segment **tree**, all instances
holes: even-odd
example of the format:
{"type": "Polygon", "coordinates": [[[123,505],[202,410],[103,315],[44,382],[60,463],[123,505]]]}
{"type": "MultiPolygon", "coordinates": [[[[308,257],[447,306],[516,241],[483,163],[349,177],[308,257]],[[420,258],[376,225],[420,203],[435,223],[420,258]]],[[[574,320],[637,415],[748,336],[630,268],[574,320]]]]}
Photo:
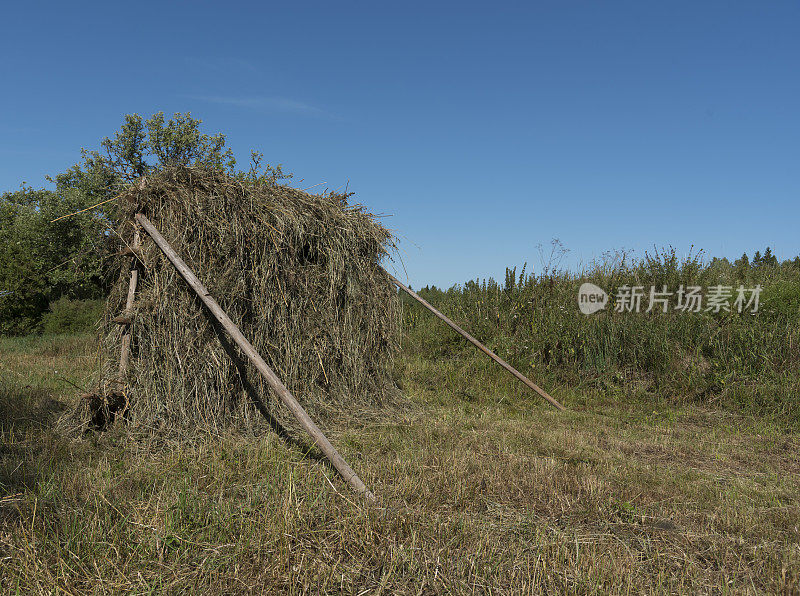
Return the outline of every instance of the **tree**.
{"type": "Polygon", "coordinates": [[[30,189],[24,189],[16,193],[7,193],[0,197],[0,315],[0,333],[24,333],[48,305],[44,293],[46,286],[44,280],[38,275],[43,269],[40,264],[36,249],[38,244],[38,219],[30,189]]]}
{"type": "Polygon", "coordinates": [[[778,262],[777,258],[772,254],[771,247],[767,246],[764,254],[761,260],[761,264],[765,266],[777,266],[778,262]]]}
{"type": "MultiPolygon", "coordinates": [[[[0,196],[0,333],[23,333],[35,330],[49,303],[63,297],[77,299],[98,298],[105,295],[113,276],[108,257],[117,246],[110,232],[117,223],[114,196],[142,176],[152,174],[166,166],[182,165],[212,168],[234,174],[235,160],[222,134],[208,135],[200,131],[201,122],[188,114],[176,114],[168,122],[160,112],[145,120],[137,114],[126,115],[119,131],[100,142],[100,151],[81,150],[82,161],[48,180],[55,183],[55,191],[24,189],[0,196]]],[[[260,167],[261,155],[253,154],[254,165],[247,176],[273,183],[286,177],[280,167],[260,167]]]]}
{"type": "MultiPolygon", "coordinates": [[[[100,142],[102,152],[82,149],[82,161],[49,181],[55,182],[58,193],[76,191],[84,198],[87,207],[112,198],[140,177],[150,174],[164,167],[179,165],[200,166],[217,169],[233,174],[236,162],[223,134],[208,135],[200,131],[201,120],[192,118],[190,114],[176,113],[172,119],[166,121],[163,112],[158,112],[145,121],[139,114],[127,114],[119,131],[112,137],[107,137],[100,142]]],[[[98,208],[93,214],[115,221],[115,210],[112,202],[98,208]]]]}
{"type": "Polygon", "coordinates": [[[63,297],[74,299],[94,299],[103,296],[107,288],[99,256],[105,248],[97,243],[106,240],[103,230],[87,213],[53,222],[64,207],[75,208],[81,204],[73,192],[63,197],[54,192],[23,187],[20,191],[0,195],[0,303],[0,333],[23,333],[35,330],[50,301],[63,297]]]}
{"type": "Polygon", "coordinates": [[[745,280],[748,272],[750,268],[750,264],[748,256],[746,253],[743,253],[741,257],[734,262],[734,265],[736,269],[736,277],[741,280],[745,280]]]}
{"type": "Polygon", "coordinates": [[[749,268],[750,265],[748,256],[746,253],[743,253],[743,255],[733,263],[736,267],[740,267],[745,269],[749,268]]]}

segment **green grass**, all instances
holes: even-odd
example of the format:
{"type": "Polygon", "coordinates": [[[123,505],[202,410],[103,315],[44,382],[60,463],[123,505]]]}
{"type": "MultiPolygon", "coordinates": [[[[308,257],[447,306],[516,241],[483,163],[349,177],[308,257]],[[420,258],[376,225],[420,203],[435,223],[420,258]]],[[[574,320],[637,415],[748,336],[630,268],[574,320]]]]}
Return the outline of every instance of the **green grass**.
{"type": "Polygon", "coordinates": [[[620,381],[612,392],[587,383],[547,385],[570,409],[558,414],[478,355],[453,345],[407,347],[397,372],[412,408],[403,412],[385,411],[372,422],[326,428],[331,439],[380,499],[376,506],[360,501],[324,462],[308,457],[271,434],[202,436],[182,445],[156,439],[147,444],[126,438],[123,426],[86,440],[67,440],[52,432],[53,418],[76,398],[73,386],[86,383],[96,359],[96,343],[90,336],[0,339],[0,591],[7,593],[373,593],[774,593],[795,586],[800,560],[799,434],[789,425],[712,402],[660,399],[620,381]]]}
{"type": "MultiPolygon", "coordinates": [[[[745,269],[718,260],[707,263],[695,255],[680,261],[671,249],[631,263],[619,256],[595,264],[580,275],[547,269],[535,275],[508,269],[504,283],[479,279],[449,289],[423,288],[419,293],[525,374],[529,374],[547,385],[564,384],[583,392],[635,396],[657,402],[706,404],[769,418],[781,424],[800,426],[800,267],[793,263],[745,269]],[[674,292],[680,286],[700,286],[705,291],[715,285],[752,288],[759,284],[763,289],[759,311],[682,313],[674,310],[675,297],[668,312],[615,312],[613,305],[589,317],[580,313],[577,303],[578,289],[585,280],[597,284],[613,298],[620,286],[665,287],[674,292]]],[[[456,334],[445,329],[423,309],[403,294],[405,348],[433,359],[459,358],[469,349],[456,334]]]]}

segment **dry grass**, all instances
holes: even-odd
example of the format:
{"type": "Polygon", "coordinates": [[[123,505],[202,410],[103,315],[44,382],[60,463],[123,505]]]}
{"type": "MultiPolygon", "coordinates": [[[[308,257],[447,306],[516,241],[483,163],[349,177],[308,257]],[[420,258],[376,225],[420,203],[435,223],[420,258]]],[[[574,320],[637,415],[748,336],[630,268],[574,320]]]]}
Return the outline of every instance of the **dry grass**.
{"type": "MultiPolygon", "coordinates": [[[[133,241],[133,215],[144,212],[201,280],[250,341],[309,412],[321,418],[338,411],[383,403],[397,394],[390,374],[398,340],[396,303],[390,281],[378,264],[393,244],[390,232],[359,205],[348,204],[347,195],[313,195],[264,180],[233,178],[222,173],[190,168],[168,168],[131,188],[120,200],[118,236],[129,246],[133,241]]],[[[143,272],[134,303],[131,368],[125,389],[132,424],[141,431],[167,430],[193,433],[198,427],[215,433],[231,427],[252,428],[262,422],[249,401],[269,394],[262,378],[232,363],[198,300],[153,242],[144,235],[142,249],[143,272]],[[256,390],[246,392],[245,376],[256,390]]],[[[118,390],[120,386],[103,384],[117,376],[122,328],[111,320],[123,312],[128,291],[130,257],[119,259],[121,273],[109,299],[104,325],[100,387],[118,390]]],[[[77,418],[87,419],[82,410],[77,418]]]]}
{"type": "Polygon", "coordinates": [[[359,502],[327,466],[269,432],[249,435],[207,434],[185,444],[131,442],[119,429],[90,440],[67,442],[48,430],[41,401],[73,394],[71,389],[53,383],[50,369],[66,370],[74,381],[93,360],[93,343],[85,339],[63,338],[35,343],[0,340],[1,407],[15,412],[4,419],[0,474],[0,590],[11,593],[197,593],[497,593],[774,593],[795,587],[800,557],[800,500],[796,432],[739,414],[690,406],[678,408],[553,391],[574,409],[564,415],[543,407],[501,375],[492,374],[482,359],[462,357],[436,363],[406,355],[400,370],[407,397],[417,405],[413,414],[384,408],[380,421],[332,428],[332,440],[381,499],[378,507],[359,502]],[[37,410],[34,423],[22,413],[37,410]]]}

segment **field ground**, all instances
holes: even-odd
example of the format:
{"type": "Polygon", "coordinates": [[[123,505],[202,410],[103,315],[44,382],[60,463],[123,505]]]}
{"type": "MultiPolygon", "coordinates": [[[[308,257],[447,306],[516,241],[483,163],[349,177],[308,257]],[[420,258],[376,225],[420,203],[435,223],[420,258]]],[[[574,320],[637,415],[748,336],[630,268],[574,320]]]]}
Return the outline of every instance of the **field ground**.
{"type": "Polygon", "coordinates": [[[331,439],[380,499],[376,507],[359,501],[326,465],[273,436],[206,436],[181,447],[130,441],[118,429],[84,441],[69,441],[52,432],[52,424],[59,411],[68,407],[93,368],[96,348],[90,336],[0,339],[0,589],[4,593],[212,592],[435,593],[796,593],[800,556],[800,433],[795,428],[703,405],[660,403],[624,395],[577,395],[559,387],[551,389],[571,410],[560,414],[518,388],[479,357],[432,362],[407,354],[400,366],[404,393],[415,406],[404,412],[386,412],[382,423],[362,422],[328,428],[331,439]]]}

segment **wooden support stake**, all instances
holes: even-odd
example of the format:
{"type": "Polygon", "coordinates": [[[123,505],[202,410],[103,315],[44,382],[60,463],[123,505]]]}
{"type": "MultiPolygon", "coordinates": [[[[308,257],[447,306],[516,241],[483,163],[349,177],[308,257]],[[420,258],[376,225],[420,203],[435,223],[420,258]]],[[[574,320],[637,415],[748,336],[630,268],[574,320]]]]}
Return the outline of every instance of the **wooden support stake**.
{"type": "Polygon", "coordinates": [[[421,304],[455,331],[465,338],[511,374],[558,409],[564,412],[565,408],[541,388],[535,384],[511,366],[476,339],[452,321],[421,297],[390,274],[386,272],[390,280],[401,289],[421,304]]]}
{"type": "MultiPolygon", "coordinates": [[[[121,318],[127,313],[131,313],[139,276],[138,264],[136,255],[141,244],[140,232],[138,226],[134,233],[132,249],[133,258],[131,264],[131,270],[129,287],[124,314],[114,320],[119,323],[121,318]]],[[[120,359],[120,363],[118,375],[119,380],[124,382],[129,364],[130,355],[131,333],[130,321],[121,323],[125,325],[123,329],[120,359]]]]}
{"type": "Polygon", "coordinates": [[[169,260],[206,306],[211,313],[253,364],[292,413],[335,468],[357,493],[361,493],[370,500],[375,500],[375,496],[367,487],[342,457],[309,416],[304,409],[237,327],[186,264],[177,254],[144,214],[136,214],[136,220],[151,237],[169,260]]]}

